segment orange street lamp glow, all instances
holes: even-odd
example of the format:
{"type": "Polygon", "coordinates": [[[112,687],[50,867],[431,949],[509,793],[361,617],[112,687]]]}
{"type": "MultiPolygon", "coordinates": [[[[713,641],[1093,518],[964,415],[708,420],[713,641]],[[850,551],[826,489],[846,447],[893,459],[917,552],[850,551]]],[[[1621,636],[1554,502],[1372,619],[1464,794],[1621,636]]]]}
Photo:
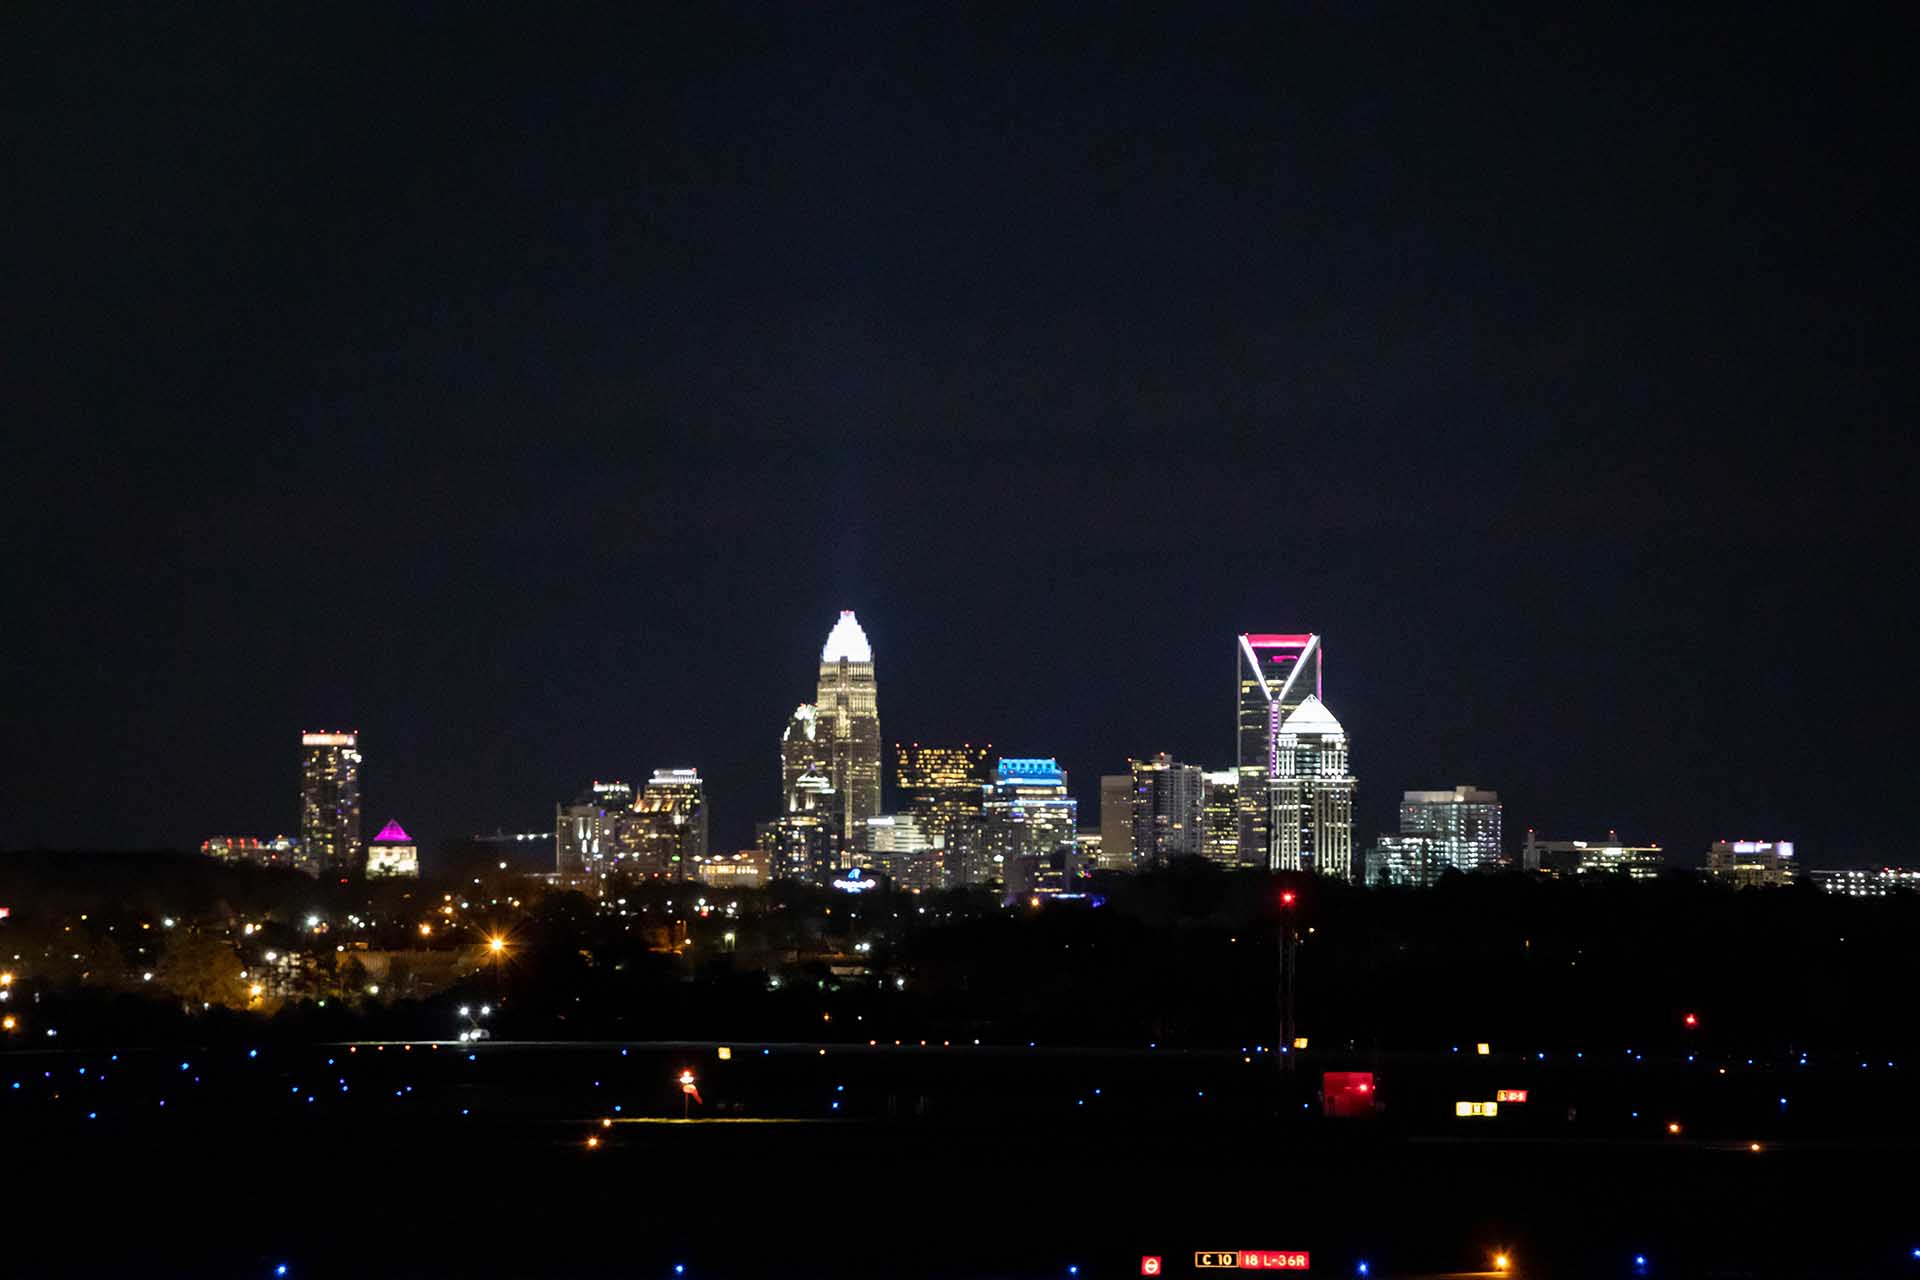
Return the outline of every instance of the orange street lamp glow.
{"type": "Polygon", "coordinates": [[[600,1139],[596,1136],[592,1136],[587,1139],[586,1145],[591,1149],[599,1147],[600,1139]]]}
{"type": "Polygon", "coordinates": [[[1667,1127],[1670,1134],[1678,1135],[1682,1130],[1682,1126],[1677,1122],[1670,1122],[1667,1127]]]}
{"type": "Polygon", "coordinates": [[[494,936],[489,939],[488,945],[490,952],[497,955],[503,952],[506,948],[506,943],[503,937],[498,936],[494,936]]]}
{"type": "Polygon", "coordinates": [[[4,1019],[0,1019],[0,1028],[10,1032],[16,1029],[17,1025],[17,1020],[15,1016],[11,1015],[6,1015],[4,1019]]]}
{"type": "Polygon", "coordinates": [[[424,922],[419,925],[419,933],[423,936],[431,936],[431,925],[424,922]]]}
{"type": "Polygon", "coordinates": [[[1494,1259],[1494,1265],[1496,1270],[1505,1272],[1509,1266],[1509,1260],[1506,1254],[1497,1254],[1494,1259]]]}

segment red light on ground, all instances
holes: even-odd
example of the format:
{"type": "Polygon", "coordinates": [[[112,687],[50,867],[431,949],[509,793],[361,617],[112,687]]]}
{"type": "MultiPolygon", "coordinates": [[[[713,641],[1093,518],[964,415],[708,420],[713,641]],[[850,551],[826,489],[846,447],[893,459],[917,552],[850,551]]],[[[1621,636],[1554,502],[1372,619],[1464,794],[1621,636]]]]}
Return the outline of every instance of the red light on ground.
{"type": "Polygon", "coordinates": [[[1685,1025],[1689,1027],[1694,1027],[1698,1025],[1698,1018],[1696,1014],[1690,1012],[1685,1015],[1685,1025]]]}
{"type": "Polygon", "coordinates": [[[1158,1256],[1142,1256],[1140,1263],[1140,1275],[1145,1276],[1160,1276],[1162,1272],[1162,1259],[1158,1256]]]}
{"type": "Polygon", "coordinates": [[[1322,1077],[1323,1112],[1328,1116],[1338,1118],[1373,1115],[1375,1082],[1372,1072],[1323,1072],[1322,1077]]]}
{"type": "Polygon", "coordinates": [[[1294,904],[1296,896],[1293,891],[1286,891],[1281,894],[1280,901],[1283,906],[1290,906],[1294,904]]]}

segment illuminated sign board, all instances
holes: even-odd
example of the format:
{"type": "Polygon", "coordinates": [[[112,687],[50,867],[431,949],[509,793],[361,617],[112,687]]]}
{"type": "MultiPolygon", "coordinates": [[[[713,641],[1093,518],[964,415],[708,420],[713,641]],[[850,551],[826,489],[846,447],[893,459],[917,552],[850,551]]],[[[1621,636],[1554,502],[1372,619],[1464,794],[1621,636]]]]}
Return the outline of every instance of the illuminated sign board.
{"type": "Polygon", "coordinates": [[[1143,1255],[1140,1262],[1140,1275],[1145,1276],[1160,1276],[1163,1270],[1162,1258],[1158,1256],[1143,1255]]]}
{"type": "Polygon", "coordinates": [[[839,878],[832,881],[832,887],[843,892],[854,893],[866,892],[878,886],[878,882],[864,878],[861,868],[855,867],[850,870],[845,878],[839,878]]]}
{"type": "Polygon", "coordinates": [[[1456,1101],[1456,1117],[1493,1117],[1498,1115],[1498,1103],[1491,1101],[1456,1101]]]}
{"type": "Polygon", "coordinates": [[[732,1054],[731,1046],[719,1046],[717,1049],[717,1055],[718,1059],[724,1061],[731,1060],[732,1054]]]}
{"type": "Polygon", "coordinates": [[[1487,1042],[1480,1042],[1476,1044],[1476,1054],[1484,1056],[1490,1054],[1490,1044],[1487,1042]]]}
{"type": "Polygon", "coordinates": [[[1526,1103],[1528,1098],[1528,1091],[1524,1089],[1502,1089],[1497,1091],[1496,1098],[1497,1103],[1526,1103]]]}
{"type": "Polygon", "coordinates": [[[1195,1253],[1195,1267],[1199,1269],[1252,1269],[1305,1271],[1310,1268],[1310,1255],[1304,1251],[1284,1251],[1200,1251],[1195,1253]]]}
{"type": "Polygon", "coordinates": [[[302,738],[302,746],[354,746],[356,741],[355,735],[350,733],[303,733],[302,738]]]}

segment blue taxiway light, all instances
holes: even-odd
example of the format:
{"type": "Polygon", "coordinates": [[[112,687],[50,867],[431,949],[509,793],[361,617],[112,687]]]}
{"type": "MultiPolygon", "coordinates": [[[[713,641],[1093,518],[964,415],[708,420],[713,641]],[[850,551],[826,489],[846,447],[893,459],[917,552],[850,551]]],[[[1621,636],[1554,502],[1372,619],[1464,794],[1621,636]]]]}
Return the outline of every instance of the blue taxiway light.
{"type": "Polygon", "coordinates": [[[1370,1274],[1370,1268],[1368,1262],[1363,1260],[1358,1263],[1356,1267],[1356,1273],[1361,1276],[1366,1276],[1370,1274]]]}

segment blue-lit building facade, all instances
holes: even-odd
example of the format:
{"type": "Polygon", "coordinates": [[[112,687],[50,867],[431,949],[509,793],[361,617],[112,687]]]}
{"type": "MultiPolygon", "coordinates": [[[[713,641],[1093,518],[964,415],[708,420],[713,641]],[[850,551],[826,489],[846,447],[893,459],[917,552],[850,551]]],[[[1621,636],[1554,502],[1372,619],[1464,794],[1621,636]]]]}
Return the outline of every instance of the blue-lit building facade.
{"type": "Polygon", "coordinates": [[[1010,900],[1066,892],[1079,877],[1077,840],[1078,822],[1077,802],[1069,791],[1067,774],[1053,758],[999,758],[982,805],[985,848],[990,865],[1010,900]]]}

